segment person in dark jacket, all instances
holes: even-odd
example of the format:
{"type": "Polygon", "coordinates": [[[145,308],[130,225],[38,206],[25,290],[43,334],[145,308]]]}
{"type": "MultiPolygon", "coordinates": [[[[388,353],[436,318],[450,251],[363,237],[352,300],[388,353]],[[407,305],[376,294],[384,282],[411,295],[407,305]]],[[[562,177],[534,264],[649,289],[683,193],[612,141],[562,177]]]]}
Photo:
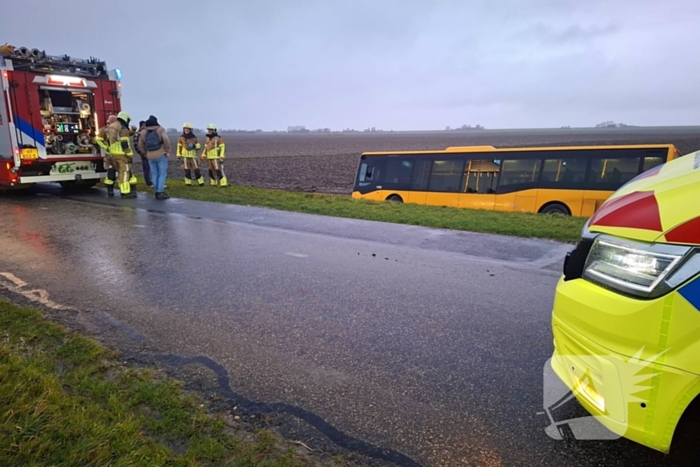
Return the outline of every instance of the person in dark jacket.
{"type": "Polygon", "coordinates": [[[150,165],[152,175],[155,188],[155,193],[156,199],[163,200],[170,198],[164,191],[168,167],[168,158],[171,152],[171,144],[168,136],[164,128],[159,125],[156,117],[151,115],[145,122],[145,128],[140,133],[138,143],[139,150],[145,153],[150,165]]]}
{"type": "Polygon", "coordinates": [[[135,151],[139,154],[141,161],[145,182],[148,187],[152,187],[153,183],[151,177],[150,165],[145,153],[142,153],[138,145],[140,133],[146,128],[145,121],[139,121],[139,129],[135,132],[133,136],[132,145],[135,151]]]}

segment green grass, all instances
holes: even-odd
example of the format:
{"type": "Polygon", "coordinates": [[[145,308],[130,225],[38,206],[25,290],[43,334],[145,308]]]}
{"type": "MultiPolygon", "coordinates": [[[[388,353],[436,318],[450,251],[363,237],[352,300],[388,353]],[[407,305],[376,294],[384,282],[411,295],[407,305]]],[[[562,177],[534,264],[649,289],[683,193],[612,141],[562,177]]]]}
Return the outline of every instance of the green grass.
{"type": "MultiPolygon", "coordinates": [[[[522,213],[510,213],[494,211],[465,209],[361,200],[341,196],[312,194],[236,186],[223,188],[207,185],[203,187],[184,185],[184,181],[171,179],[167,181],[169,195],[173,197],[232,204],[266,207],[281,210],[342,217],[468,231],[524,237],[541,238],[572,242],[577,241],[586,218],[522,213]]],[[[140,180],[140,187],[144,186],[140,180]]]]}
{"type": "Polygon", "coordinates": [[[180,383],[166,378],[153,371],[126,368],[117,361],[114,354],[94,341],[69,331],[42,318],[41,312],[0,301],[0,465],[4,467],[17,466],[77,465],[82,466],[188,466],[211,465],[252,466],[300,466],[313,464],[275,434],[264,430],[253,433],[206,413],[200,401],[182,391],[180,383]]]}

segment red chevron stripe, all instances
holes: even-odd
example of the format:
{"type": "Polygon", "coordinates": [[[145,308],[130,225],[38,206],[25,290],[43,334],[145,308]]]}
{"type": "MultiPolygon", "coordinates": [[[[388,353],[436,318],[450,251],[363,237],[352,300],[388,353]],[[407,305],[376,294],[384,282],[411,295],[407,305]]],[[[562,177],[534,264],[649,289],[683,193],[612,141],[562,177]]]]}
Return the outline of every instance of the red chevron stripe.
{"type": "Polygon", "coordinates": [[[670,242],[679,243],[700,244],[700,217],[697,217],[675,227],[665,235],[666,240],[670,242]]]}
{"type": "Polygon", "coordinates": [[[635,192],[622,196],[603,205],[594,215],[591,219],[590,226],[600,226],[634,228],[656,231],[661,232],[662,230],[659,207],[653,191],[646,192],[635,192]]]}

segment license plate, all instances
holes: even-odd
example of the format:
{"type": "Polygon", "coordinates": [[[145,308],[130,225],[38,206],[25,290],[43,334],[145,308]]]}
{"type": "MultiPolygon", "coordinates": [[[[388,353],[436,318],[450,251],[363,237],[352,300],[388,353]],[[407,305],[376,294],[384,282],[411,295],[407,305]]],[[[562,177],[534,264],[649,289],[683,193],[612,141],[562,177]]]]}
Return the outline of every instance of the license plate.
{"type": "Polygon", "coordinates": [[[25,148],[21,150],[21,159],[25,159],[29,160],[34,159],[38,159],[38,151],[37,149],[29,148],[25,148]]]}
{"type": "Polygon", "coordinates": [[[55,164],[53,171],[54,173],[63,174],[71,174],[92,173],[96,172],[91,163],[92,162],[81,161],[77,162],[60,162],[55,164]]]}

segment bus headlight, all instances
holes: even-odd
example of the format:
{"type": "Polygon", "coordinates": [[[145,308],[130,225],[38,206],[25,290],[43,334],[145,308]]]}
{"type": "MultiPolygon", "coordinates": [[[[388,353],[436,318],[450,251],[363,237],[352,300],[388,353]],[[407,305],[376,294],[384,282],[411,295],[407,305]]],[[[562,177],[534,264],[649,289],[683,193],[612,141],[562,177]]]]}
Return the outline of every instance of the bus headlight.
{"type": "Polygon", "coordinates": [[[697,265],[697,255],[688,255],[691,247],[663,244],[648,244],[621,239],[605,235],[601,235],[596,238],[585,263],[583,277],[591,281],[624,293],[646,298],[651,298],[659,296],[678,286],[684,281],[683,277],[689,278],[697,265]]]}

